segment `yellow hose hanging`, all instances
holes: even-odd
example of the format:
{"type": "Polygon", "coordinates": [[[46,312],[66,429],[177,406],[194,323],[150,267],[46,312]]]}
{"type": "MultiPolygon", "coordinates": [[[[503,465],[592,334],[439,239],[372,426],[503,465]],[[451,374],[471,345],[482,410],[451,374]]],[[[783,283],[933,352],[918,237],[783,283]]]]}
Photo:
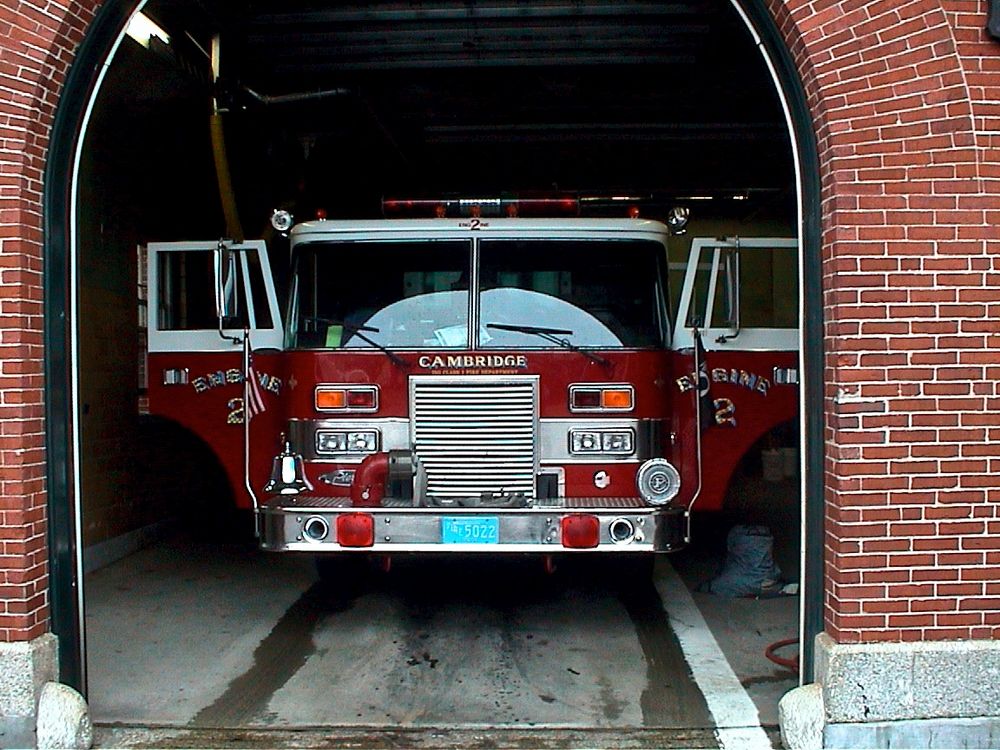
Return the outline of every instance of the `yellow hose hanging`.
{"type": "Polygon", "coordinates": [[[210,123],[212,147],[220,198],[224,215],[226,228],[226,235],[237,243],[242,242],[244,237],[238,213],[228,162],[222,116],[221,112],[215,111],[210,115],[210,123]]]}

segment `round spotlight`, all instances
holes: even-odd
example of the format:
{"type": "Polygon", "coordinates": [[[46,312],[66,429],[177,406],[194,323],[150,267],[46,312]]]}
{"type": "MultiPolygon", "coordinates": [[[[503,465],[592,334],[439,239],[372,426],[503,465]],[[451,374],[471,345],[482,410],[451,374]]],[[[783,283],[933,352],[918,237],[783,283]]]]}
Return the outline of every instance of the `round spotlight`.
{"type": "Polygon", "coordinates": [[[314,516],[307,519],[303,526],[303,534],[305,538],[311,541],[321,541],[326,538],[329,532],[329,526],[326,520],[318,516],[314,516]]]}
{"type": "Polygon", "coordinates": [[[639,493],[649,503],[653,505],[663,505],[671,501],[679,492],[681,481],[679,473],[675,467],[664,458],[655,458],[644,462],[637,473],[637,485],[639,493]]]}
{"type": "Polygon", "coordinates": [[[690,209],[683,206],[674,206],[669,211],[666,218],[666,222],[672,233],[676,235],[680,235],[686,233],[686,226],[689,220],[690,214],[690,209]]]}
{"type": "Polygon", "coordinates": [[[626,544],[632,541],[635,537],[636,532],[634,524],[628,519],[624,518],[619,518],[612,521],[609,526],[609,535],[612,541],[617,544],[626,544]]]}
{"type": "Polygon", "coordinates": [[[292,215],[289,211],[281,209],[275,209],[272,214],[270,221],[273,228],[279,232],[287,232],[293,226],[294,220],[292,215]]]}

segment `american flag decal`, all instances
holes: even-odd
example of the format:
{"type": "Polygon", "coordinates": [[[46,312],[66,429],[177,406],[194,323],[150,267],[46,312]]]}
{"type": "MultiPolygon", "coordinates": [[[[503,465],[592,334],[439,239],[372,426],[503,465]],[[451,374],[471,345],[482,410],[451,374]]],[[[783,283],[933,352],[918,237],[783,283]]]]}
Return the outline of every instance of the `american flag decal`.
{"type": "Polygon", "coordinates": [[[262,393],[260,379],[252,364],[249,367],[245,388],[244,405],[247,421],[251,420],[255,416],[263,412],[267,409],[262,393]]]}

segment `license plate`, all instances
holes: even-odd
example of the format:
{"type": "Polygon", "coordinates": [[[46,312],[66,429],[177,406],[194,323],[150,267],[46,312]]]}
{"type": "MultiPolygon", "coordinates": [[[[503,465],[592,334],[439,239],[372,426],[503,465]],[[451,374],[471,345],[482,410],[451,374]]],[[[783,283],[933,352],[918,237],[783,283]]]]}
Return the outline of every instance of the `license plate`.
{"type": "Polygon", "coordinates": [[[442,544],[497,544],[499,535],[499,517],[442,517],[442,544]]]}

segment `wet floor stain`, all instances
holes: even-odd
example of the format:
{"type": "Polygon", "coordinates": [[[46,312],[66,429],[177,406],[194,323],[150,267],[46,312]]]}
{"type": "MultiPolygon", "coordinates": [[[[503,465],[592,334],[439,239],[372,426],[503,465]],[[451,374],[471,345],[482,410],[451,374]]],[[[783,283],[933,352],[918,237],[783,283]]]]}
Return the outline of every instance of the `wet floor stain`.
{"type": "Polygon", "coordinates": [[[647,684],[641,695],[641,706],[644,726],[651,727],[676,726],[699,727],[712,727],[713,722],[705,700],[694,680],[679,643],[671,627],[660,596],[651,582],[644,582],[621,592],[621,599],[635,628],[647,665],[647,684]]]}
{"type": "Polygon", "coordinates": [[[315,627],[324,617],[350,609],[354,595],[348,590],[338,591],[328,584],[321,581],[311,586],[285,613],[256,648],[253,655],[254,662],[251,668],[231,681],[224,693],[211,704],[199,711],[188,725],[194,727],[227,727],[243,725],[262,715],[274,693],[287,683],[316,651],[312,637],[315,627]]]}
{"type": "Polygon", "coordinates": [[[606,675],[600,675],[597,680],[600,690],[601,709],[605,719],[612,723],[620,720],[628,706],[628,702],[621,697],[606,675]]]}
{"type": "Polygon", "coordinates": [[[747,677],[740,680],[740,684],[745,688],[755,685],[788,682],[793,682],[797,681],[797,675],[793,672],[785,670],[775,671],[768,675],[760,675],[747,677]]]}

